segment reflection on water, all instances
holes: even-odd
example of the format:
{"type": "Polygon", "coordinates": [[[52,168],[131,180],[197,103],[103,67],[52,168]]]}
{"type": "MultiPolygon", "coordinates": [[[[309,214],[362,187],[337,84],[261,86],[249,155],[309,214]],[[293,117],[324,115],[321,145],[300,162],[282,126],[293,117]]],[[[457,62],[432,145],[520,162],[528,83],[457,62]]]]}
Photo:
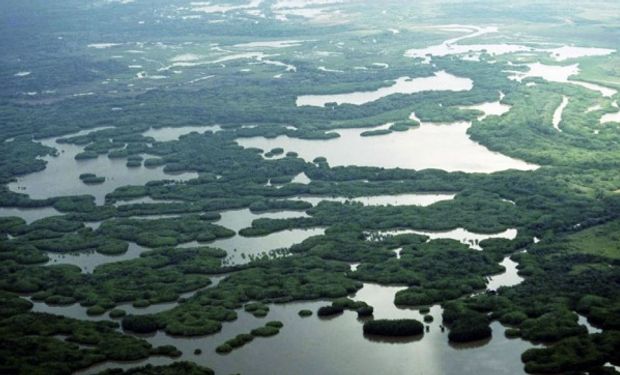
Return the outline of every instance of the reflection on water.
{"type": "Polygon", "coordinates": [[[348,201],[351,202],[358,202],[368,206],[380,206],[391,205],[395,206],[402,205],[407,205],[428,206],[439,201],[450,200],[454,198],[455,194],[433,194],[422,193],[418,194],[404,194],[388,195],[366,196],[349,198],[341,197],[317,196],[297,196],[286,199],[302,200],[315,206],[322,201],[339,202],[343,203],[348,201]]]}
{"type": "MultiPolygon", "coordinates": [[[[190,360],[212,368],[218,373],[269,374],[394,374],[524,374],[520,354],[532,345],[519,339],[507,339],[504,335],[504,328],[498,323],[492,323],[493,337],[486,345],[451,346],[447,341],[447,331],[441,331],[441,307],[431,306],[430,314],[435,320],[428,324],[429,330],[421,337],[409,342],[395,341],[388,342],[372,340],[364,337],[362,330],[363,321],[358,320],[356,313],[347,311],[343,314],[332,319],[323,320],[314,315],[308,318],[298,317],[298,311],[305,308],[315,311],[327,302],[308,302],[279,305],[271,305],[269,315],[261,319],[239,310],[237,321],[224,323],[222,331],[214,335],[196,338],[186,338],[172,337],[160,332],[145,339],[154,345],[173,344],[183,352],[182,360],[190,360]],[[267,320],[279,320],[285,323],[279,334],[270,338],[260,338],[226,355],[215,354],[215,347],[238,334],[245,333],[264,324],[267,320]],[[203,351],[201,355],[192,354],[197,347],[203,351]]],[[[376,318],[415,318],[421,321],[422,315],[416,310],[400,309],[393,305],[394,294],[401,287],[383,287],[367,283],[355,296],[355,300],[363,300],[374,306],[376,318]]],[[[128,368],[148,363],[155,364],[171,363],[171,359],[157,357],[131,364],[109,362],[88,369],[81,373],[92,374],[107,368],[119,367],[128,368]]]]}
{"type": "Polygon", "coordinates": [[[297,152],[301,158],[311,161],[318,157],[326,157],[331,166],[346,166],[351,165],[390,168],[422,169],[435,168],[450,171],[479,172],[488,173],[510,169],[525,170],[534,170],[538,166],[491,151],[470,139],[466,132],[472,124],[468,122],[458,122],[450,124],[423,123],[418,127],[405,132],[394,132],[386,135],[370,137],[363,137],[359,134],[368,129],[342,129],[337,131],[341,137],[328,140],[307,140],[280,136],[270,139],[259,137],[244,138],[236,140],[240,145],[247,148],[253,147],[265,150],[281,147],[288,151],[297,152]]]}

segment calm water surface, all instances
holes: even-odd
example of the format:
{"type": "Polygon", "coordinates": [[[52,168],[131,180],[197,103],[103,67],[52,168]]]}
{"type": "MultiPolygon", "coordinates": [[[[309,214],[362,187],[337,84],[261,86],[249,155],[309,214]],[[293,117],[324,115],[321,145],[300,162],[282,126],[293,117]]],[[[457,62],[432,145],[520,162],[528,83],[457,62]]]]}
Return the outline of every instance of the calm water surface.
{"type": "Polygon", "coordinates": [[[328,140],[307,140],[281,136],[270,139],[259,137],[244,138],[236,140],[240,145],[247,148],[253,147],[265,150],[281,147],[288,151],[297,152],[301,158],[311,161],[320,156],[325,157],[331,166],[368,166],[388,168],[402,168],[419,170],[433,168],[449,171],[477,172],[488,173],[510,169],[523,170],[535,170],[538,166],[491,151],[470,139],[466,132],[471,125],[470,121],[447,124],[423,123],[418,127],[405,132],[395,132],[385,135],[362,138],[361,133],[369,129],[340,129],[336,131],[341,137],[328,140]]]}
{"type": "MultiPolygon", "coordinates": [[[[162,167],[150,168],[141,167],[137,168],[127,168],[125,159],[110,159],[104,154],[95,159],[83,160],[75,160],[75,156],[84,150],[83,146],[56,143],[57,138],[40,140],[42,144],[58,150],[58,156],[47,156],[42,158],[47,164],[45,170],[18,177],[16,182],[9,183],[8,187],[13,191],[27,194],[34,199],[42,199],[61,196],[78,195],[88,194],[94,196],[97,204],[103,204],[105,200],[105,195],[121,186],[132,185],[143,185],[150,181],[157,180],[167,180],[184,181],[198,177],[197,173],[165,174],[162,167]],[[105,182],[101,184],[89,185],[82,183],[78,177],[84,173],[92,173],[106,178],[105,182]]],[[[78,133],[61,137],[63,138],[78,135],[78,133]]]]}
{"type": "Polygon", "coordinates": [[[349,198],[341,197],[317,196],[296,196],[287,199],[304,201],[316,205],[322,201],[341,202],[359,202],[366,206],[405,205],[428,206],[439,201],[452,200],[456,194],[396,194],[394,195],[388,195],[366,196],[349,198]]]}
{"type": "Polygon", "coordinates": [[[409,229],[400,229],[372,232],[368,233],[372,236],[371,239],[376,236],[394,236],[404,234],[417,234],[427,236],[432,240],[435,239],[453,239],[467,245],[471,248],[477,250],[482,250],[479,244],[482,240],[493,238],[502,238],[512,240],[516,238],[517,234],[517,230],[511,228],[499,233],[485,234],[471,232],[463,228],[457,228],[449,231],[429,231],[409,229]]]}
{"type": "Polygon", "coordinates": [[[402,77],[395,80],[391,86],[387,86],[373,91],[365,91],[339,94],[321,95],[306,95],[298,97],[296,102],[297,106],[316,106],[323,107],[328,103],[360,105],[376,101],[387,96],[395,94],[410,94],[427,91],[468,91],[472,89],[474,82],[470,79],[455,76],[444,71],[438,71],[433,76],[416,78],[402,77]]]}
{"type": "MultiPolygon", "coordinates": [[[[429,325],[429,331],[422,336],[406,340],[387,341],[363,336],[362,323],[353,312],[346,312],[340,316],[329,319],[319,319],[316,315],[306,318],[298,317],[299,309],[310,309],[315,311],[326,302],[307,302],[272,306],[267,318],[256,318],[240,310],[239,317],[235,322],[225,323],[220,333],[202,338],[184,338],[172,337],[160,332],[146,339],[154,345],[173,344],[183,351],[182,359],[189,360],[211,367],[218,373],[269,374],[405,374],[524,374],[520,354],[532,345],[519,339],[507,339],[504,335],[505,329],[498,323],[492,323],[493,339],[466,345],[452,345],[448,343],[447,332],[441,331],[441,308],[433,305],[430,313],[435,319],[429,325]],[[270,338],[259,338],[227,355],[219,355],[214,352],[216,346],[240,333],[246,333],[270,320],[281,320],[285,325],[277,336],[270,338]],[[192,354],[197,347],[204,352],[200,355],[192,354]]],[[[384,287],[367,283],[353,298],[365,301],[375,307],[375,318],[423,318],[417,310],[400,309],[393,305],[394,294],[402,287],[384,287]]],[[[171,362],[166,358],[153,358],[137,363],[106,363],[90,368],[82,373],[92,374],[107,368],[120,367],[128,368],[147,363],[158,364],[171,362]]]]}

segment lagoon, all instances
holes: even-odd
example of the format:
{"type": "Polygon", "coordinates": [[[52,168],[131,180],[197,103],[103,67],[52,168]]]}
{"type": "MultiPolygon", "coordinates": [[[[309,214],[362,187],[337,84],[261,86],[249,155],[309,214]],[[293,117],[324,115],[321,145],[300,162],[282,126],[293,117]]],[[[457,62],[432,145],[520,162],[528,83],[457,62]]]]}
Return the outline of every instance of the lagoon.
{"type": "MultiPolygon", "coordinates": [[[[496,322],[492,323],[493,339],[464,345],[453,345],[448,343],[447,332],[441,329],[441,308],[437,305],[430,308],[434,321],[428,324],[430,330],[422,336],[406,340],[378,340],[372,337],[365,337],[362,332],[362,323],[353,312],[345,311],[342,315],[323,320],[315,315],[305,318],[299,317],[297,313],[302,309],[316,310],[328,302],[308,302],[271,305],[267,318],[256,318],[240,309],[237,321],[223,323],[222,332],[204,337],[187,338],[173,337],[160,332],[145,339],[154,345],[174,345],[183,352],[182,360],[189,360],[211,367],[218,373],[271,374],[323,374],[336,372],[340,374],[377,374],[398,375],[406,373],[413,374],[524,374],[520,354],[532,345],[520,339],[509,339],[504,336],[505,327],[496,322]],[[238,334],[247,332],[264,324],[269,320],[280,320],[285,324],[279,334],[270,338],[260,338],[226,355],[215,354],[215,347],[238,334]],[[192,354],[197,347],[204,352],[200,355],[192,354]]],[[[351,298],[364,301],[375,306],[375,318],[413,318],[421,320],[422,316],[416,309],[400,309],[393,304],[394,294],[403,287],[385,287],[373,284],[367,284],[351,298]]],[[[117,367],[128,368],[148,363],[155,364],[170,363],[170,358],[153,357],[144,361],[129,363],[108,362],[87,369],[79,374],[93,374],[104,369],[117,367]]]]}
{"type": "Polygon", "coordinates": [[[237,139],[237,143],[246,148],[257,148],[265,150],[281,147],[288,151],[297,152],[301,158],[311,161],[318,157],[325,157],[331,166],[367,166],[387,168],[400,168],[420,170],[432,168],[453,171],[490,173],[509,169],[524,170],[535,170],[538,166],[491,151],[470,139],[467,133],[471,122],[457,122],[449,124],[423,123],[418,127],[405,132],[395,132],[385,135],[370,137],[362,137],[361,133],[369,129],[342,129],[336,130],[341,137],[327,140],[310,140],[279,136],[275,138],[254,137],[237,139]]]}
{"type": "MultiPolygon", "coordinates": [[[[8,184],[9,189],[16,192],[28,194],[32,199],[43,199],[64,196],[89,194],[95,197],[95,202],[100,205],[105,202],[105,195],[122,186],[131,185],[143,185],[149,181],[160,180],[186,181],[197,177],[197,173],[190,173],[168,174],[163,172],[163,167],[149,168],[127,168],[125,159],[112,159],[105,155],[101,155],[95,159],[75,160],[75,156],[83,151],[84,147],[76,145],[56,142],[60,137],[39,140],[42,144],[54,148],[58,151],[57,156],[46,156],[42,158],[47,164],[44,170],[17,177],[16,181],[8,184]],[[86,185],[80,181],[79,176],[84,173],[92,173],[106,178],[104,183],[95,185],[86,185]]],[[[61,138],[65,138],[81,134],[76,133],[61,138]]]]}

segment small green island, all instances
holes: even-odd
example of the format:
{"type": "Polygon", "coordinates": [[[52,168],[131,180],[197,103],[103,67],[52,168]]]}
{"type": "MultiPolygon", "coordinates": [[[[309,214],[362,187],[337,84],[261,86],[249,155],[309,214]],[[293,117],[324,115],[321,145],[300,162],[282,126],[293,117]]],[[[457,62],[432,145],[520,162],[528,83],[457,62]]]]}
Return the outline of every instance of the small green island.
{"type": "Polygon", "coordinates": [[[79,175],[79,177],[81,181],[85,184],[93,185],[105,183],[106,178],[102,176],[97,176],[96,174],[92,173],[84,173],[79,175]]]}

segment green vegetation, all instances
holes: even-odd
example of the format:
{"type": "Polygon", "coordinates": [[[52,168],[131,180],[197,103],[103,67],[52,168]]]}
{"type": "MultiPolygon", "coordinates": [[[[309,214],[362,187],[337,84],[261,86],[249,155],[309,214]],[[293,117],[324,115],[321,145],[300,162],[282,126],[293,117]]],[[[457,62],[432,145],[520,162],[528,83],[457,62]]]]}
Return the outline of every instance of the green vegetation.
{"type": "Polygon", "coordinates": [[[181,354],[173,347],[153,347],[145,341],[116,331],[117,324],[110,322],[89,322],[70,319],[47,314],[27,313],[28,307],[20,312],[17,309],[19,297],[4,295],[3,302],[15,307],[10,312],[4,307],[0,328],[3,339],[0,349],[2,360],[0,366],[2,373],[34,373],[65,374],[106,360],[125,361],[144,359],[151,355],[160,355],[176,357],[181,354]],[[67,339],[58,338],[61,336],[67,339]]]}
{"type": "MultiPolygon", "coordinates": [[[[615,24],[588,5],[548,4],[535,10],[520,3],[479,13],[471,4],[435,5],[424,11],[394,12],[396,5],[342,3],[336,25],[323,18],[321,27],[299,16],[291,22],[275,21],[269,4],[258,6],[263,18],[238,10],[225,14],[202,14],[200,22],[183,18],[187,9],[162,10],[159,4],[87,4],[58,5],[52,13],[35,2],[8,2],[2,9],[12,21],[2,26],[4,58],[0,91],[0,206],[27,218],[39,209],[55,209],[53,216],[37,220],[0,217],[0,373],[68,374],[107,360],[140,360],[152,355],[179,356],[173,347],[154,348],[134,335],[162,331],[170,335],[201,336],[214,333],[244,313],[267,317],[272,304],[315,300],[330,301],[316,312],[322,318],[350,310],[362,318],[373,316],[373,307],[349,297],[367,282],[408,286],[396,295],[394,304],[417,307],[441,303],[450,341],[462,342],[489,338],[493,320],[510,326],[505,335],[548,344],[522,354],[526,371],[534,373],[607,373],[600,366],[608,362],[618,365],[620,222],[619,132],[617,124],[600,124],[600,116],[617,112],[618,93],[607,97],[581,86],[532,77],[520,82],[509,79],[510,71],[526,71],[525,63],[559,64],[547,51],[526,55],[481,53],[479,62],[457,56],[433,57],[431,65],[403,56],[403,40],[414,41],[410,48],[436,44],[462,34],[456,31],[412,29],[407,21],[451,24],[466,15],[472,24],[487,25],[490,18],[500,27],[495,36],[479,35],[475,43],[506,39],[515,44],[523,34],[543,43],[619,48],[615,24]],[[420,125],[409,117],[413,111],[422,122],[472,121],[467,135],[487,149],[543,166],[535,171],[508,170],[489,174],[352,166],[334,167],[324,156],[306,161],[289,145],[262,150],[242,148],[236,141],[246,137],[313,139],[319,150],[323,141],[339,137],[339,128],[363,129],[362,136],[399,135],[420,125]],[[170,175],[169,179],[122,186],[96,202],[91,195],[38,198],[24,177],[64,158],[60,146],[66,146],[72,162],[60,168],[106,162],[136,176],[158,166],[170,175]],[[325,228],[325,233],[273,253],[280,257],[247,257],[248,264],[238,265],[212,242],[237,235],[220,220],[226,211],[246,209],[265,217],[248,221],[240,236],[261,236],[293,229],[325,228]],[[363,105],[329,103],[324,107],[296,106],[297,96],[378,90],[399,77],[428,77],[441,70],[474,81],[472,90],[391,95],[363,105]],[[304,203],[297,197],[354,197],[450,192],[456,198],[425,206],[369,206],[351,202],[304,203]],[[379,232],[396,229],[445,231],[460,228],[477,233],[496,233],[515,227],[517,238],[481,240],[480,251],[457,241],[410,234],[383,237],[379,232]],[[225,64],[202,63],[246,52],[238,43],[278,39],[285,34],[303,41],[298,46],[280,49],[271,59],[295,66],[295,72],[258,58],[226,60],[225,64]],[[503,271],[498,264],[508,254],[518,263],[522,284],[485,293],[488,276],[503,271]],[[38,303],[69,306],[106,321],[95,323],[29,312],[32,305],[21,293],[38,303]],[[100,265],[90,273],[61,262],[96,255],[123,255],[130,249],[137,258],[100,265]],[[165,142],[145,131],[198,125],[219,125],[217,131],[193,132],[165,142]],[[497,100],[499,91],[510,112],[478,120],[481,112],[464,107],[497,100]],[[128,315],[119,306],[143,307],[174,302],[174,307],[154,314],[128,315]],[[553,113],[564,96],[570,97],[558,132],[552,125],[553,113]],[[202,56],[195,67],[172,68],[178,56],[202,56]],[[129,44],[98,49],[87,46],[101,37],[129,44]],[[604,332],[590,335],[579,325],[575,311],[604,332]],[[312,180],[307,185],[291,182],[302,171],[312,180]],[[197,173],[190,181],[176,181],[179,172],[197,173]],[[296,210],[298,218],[281,219],[278,212],[296,210]],[[227,275],[216,287],[211,283],[212,275],[227,275]],[[567,13],[581,16],[561,25],[567,13]],[[341,72],[320,71],[319,63],[341,72]],[[373,65],[379,56],[389,67],[373,65]],[[127,67],[139,61],[141,73],[127,67]],[[361,263],[356,272],[350,272],[350,263],[361,263]],[[385,31],[398,26],[400,35],[385,31]],[[386,6],[385,18],[375,15],[386,6]],[[400,260],[392,252],[401,246],[400,260]]],[[[567,60],[563,65],[579,64],[580,74],[570,78],[620,88],[618,53],[567,60]]],[[[363,325],[377,335],[423,331],[421,322],[374,320],[363,325]]],[[[176,363],[168,366],[106,371],[111,374],[212,373],[189,363],[176,363]]],[[[259,336],[276,335],[282,323],[272,322],[217,346],[217,352],[227,353],[259,336]]],[[[107,184],[91,189],[75,180],[86,192],[103,189],[122,175],[113,170],[79,175],[84,184],[107,184]]],[[[419,308],[425,323],[433,321],[428,308],[419,308]]],[[[600,7],[612,15],[618,8],[609,2],[600,7]]],[[[312,310],[300,310],[299,317],[312,316],[312,310]]]]}
{"type": "Polygon", "coordinates": [[[271,321],[269,322],[264,325],[271,327],[279,329],[280,329],[285,325],[282,322],[278,321],[271,321]]]}
{"type": "Polygon", "coordinates": [[[525,370],[529,373],[540,373],[552,374],[589,369],[601,366],[606,362],[608,357],[613,357],[615,362],[617,362],[617,354],[620,347],[620,337],[617,332],[612,332],[601,334],[576,336],[567,338],[550,347],[541,349],[530,349],[522,354],[522,359],[525,364],[525,370]]]}
{"type": "Polygon", "coordinates": [[[148,365],[141,367],[126,370],[118,369],[113,369],[102,372],[99,374],[108,375],[213,375],[214,373],[211,369],[199,366],[193,363],[183,361],[181,362],[177,362],[164,366],[156,366],[148,365]]]}
{"type": "Polygon", "coordinates": [[[269,307],[266,305],[262,303],[251,303],[244,306],[244,310],[251,313],[256,317],[266,317],[269,311],[269,307]]]}
{"type": "Polygon", "coordinates": [[[491,337],[492,331],[489,325],[489,320],[485,315],[478,313],[470,312],[459,314],[457,318],[452,318],[449,310],[445,310],[443,318],[444,322],[449,325],[450,331],[448,337],[451,342],[467,342],[480,340],[491,337]]]}
{"type": "Polygon", "coordinates": [[[336,315],[341,314],[344,312],[344,308],[341,306],[322,306],[324,307],[320,307],[317,311],[317,315],[320,317],[327,317],[336,315]]]}
{"type": "Polygon", "coordinates": [[[388,129],[380,129],[376,130],[371,130],[365,131],[360,134],[363,137],[367,137],[384,135],[392,133],[392,130],[388,129]]]}
{"type": "Polygon", "coordinates": [[[374,309],[372,306],[365,306],[357,309],[358,317],[368,317],[373,315],[374,309]]]}
{"type": "Polygon", "coordinates": [[[82,160],[95,159],[100,155],[96,152],[94,151],[85,151],[80,153],[75,156],[75,160],[82,160]]]}
{"type": "Polygon", "coordinates": [[[161,328],[159,322],[155,317],[148,315],[130,315],[123,318],[122,323],[122,328],[125,330],[137,333],[145,334],[154,332],[161,328]]]}
{"type": "Polygon", "coordinates": [[[418,122],[414,120],[408,119],[409,120],[404,120],[396,121],[391,125],[389,129],[393,131],[406,131],[412,128],[412,127],[416,127],[420,125],[419,124],[418,122]]]}
{"type": "Polygon", "coordinates": [[[246,344],[250,342],[254,339],[254,334],[240,334],[235,337],[218,346],[215,351],[221,354],[228,353],[234,349],[241,347],[246,344]]]}
{"type": "Polygon", "coordinates": [[[79,176],[80,179],[83,183],[88,184],[101,184],[101,183],[105,182],[105,177],[98,176],[94,174],[90,173],[84,173],[79,176]]]}
{"type": "Polygon", "coordinates": [[[284,154],[284,149],[282,148],[274,148],[265,154],[265,157],[271,158],[272,157],[284,154]]]}
{"type": "Polygon", "coordinates": [[[401,336],[414,336],[423,334],[424,330],[424,325],[419,321],[412,319],[397,319],[393,320],[383,319],[378,320],[371,320],[364,323],[363,330],[364,334],[375,335],[400,337],[401,336]]]}
{"type": "Polygon", "coordinates": [[[150,220],[118,219],[104,222],[97,232],[107,236],[137,243],[143,246],[154,247],[173,246],[182,243],[193,241],[207,242],[220,238],[230,237],[234,235],[234,231],[215,225],[203,220],[200,216],[187,216],[180,219],[164,219],[150,220]]]}
{"type": "Polygon", "coordinates": [[[616,259],[620,259],[620,219],[588,228],[567,237],[568,243],[568,247],[578,252],[585,253],[616,259]]]}
{"type": "Polygon", "coordinates": [[[126,315],[126,311],[122,309],[114,309],[110,311],[109,316],[114,319],[122,318],[126,315]]]}
{"type": "Polygon", "coordinates": [[[256,337],[268,337],[273,336],[279,333],[279,329],[275,327],[267,325],[263,326],[265,327],[261,327],[251,330],[251,334],[256,337]]]}

